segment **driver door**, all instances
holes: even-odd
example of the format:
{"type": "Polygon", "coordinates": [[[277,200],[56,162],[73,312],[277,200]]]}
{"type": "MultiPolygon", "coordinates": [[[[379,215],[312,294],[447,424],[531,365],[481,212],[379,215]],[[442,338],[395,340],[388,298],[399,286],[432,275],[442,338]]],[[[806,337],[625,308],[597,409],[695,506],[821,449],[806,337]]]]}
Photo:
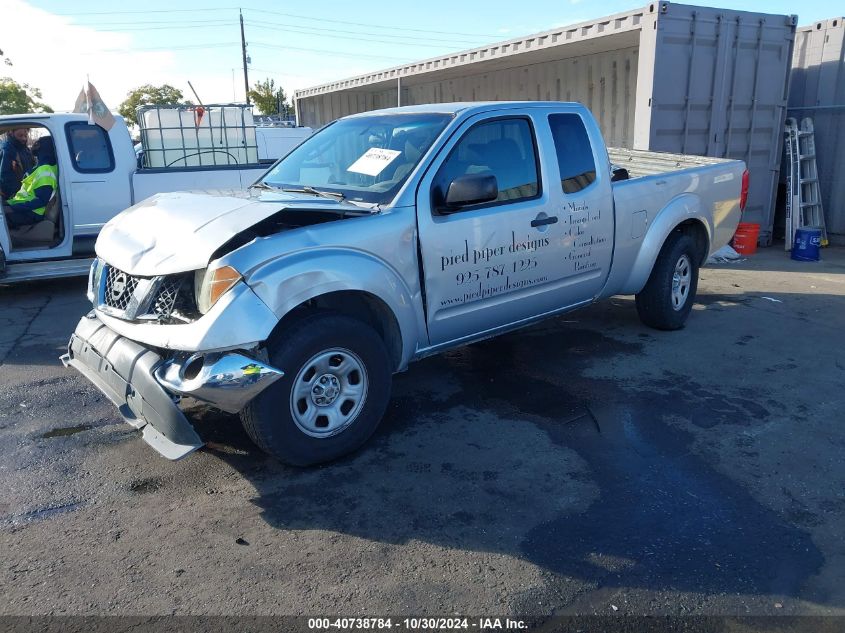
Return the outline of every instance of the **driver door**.
{"type": "Polygon", "coordinates": [[[417,196],[418,220],[426,297],[426,314],[431,345],[435,346],[486,332],[560,307],[560,283],[564,276],[562,230],[537,156],[552,143],[544,120],[519,113],[506,116],[479,115],[468,120],[446,147],[421,182],[417,196]],[[456,178],[470,174],[492,174],[497,180],[498,195],[495,200],[454,210],[444,208],[444,201],[450,183],[456,178]]]}

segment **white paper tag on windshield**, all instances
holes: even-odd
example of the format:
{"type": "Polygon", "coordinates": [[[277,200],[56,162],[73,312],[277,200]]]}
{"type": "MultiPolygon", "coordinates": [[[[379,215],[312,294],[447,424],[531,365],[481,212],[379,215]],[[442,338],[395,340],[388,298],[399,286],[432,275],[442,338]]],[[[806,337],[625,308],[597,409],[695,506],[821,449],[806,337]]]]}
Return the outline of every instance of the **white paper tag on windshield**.
{"type": "Polygon", "coordinates": [[[402,152],[398,150],[385,149],[379,148],[370,148],[346,170],[350,172],[359,173],[371,176],[376,176],[382,172],[389,164],[399,156],[402,152]]]}

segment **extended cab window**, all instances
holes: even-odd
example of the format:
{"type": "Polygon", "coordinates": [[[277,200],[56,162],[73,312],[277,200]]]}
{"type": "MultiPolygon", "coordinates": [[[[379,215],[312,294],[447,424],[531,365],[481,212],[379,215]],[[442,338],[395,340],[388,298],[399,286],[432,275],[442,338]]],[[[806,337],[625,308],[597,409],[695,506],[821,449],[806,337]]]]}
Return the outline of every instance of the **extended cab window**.
{"type": "Polygon", "coordinates": [[[471,128],[455,146],[435,177],[433,191],[435,209],[443,204],[450,182],[461,176],[471,174],[491,174],[496,177],[498,192],[496,201],[485,205],[529,199],[539,196],[539,179],[533,131],[528,120],[523,118],[508,118],[482,123],[471,128]]]}
{"type": "Polygon", "coordinates": [[[553,114],[548,117],[555,145],[563,193],[575,193],[587,187],[595,181],[596,177],[595,163],[590,141],[582,119],[576,114],[553,114]]]}
{"type": "Polygon", "coordinates": [[[109,172],[114,169],[114,157],[111,145],[106,131],[98,125],[92,125],[82,122],[75,122],[66,124],[66,132],[72,161],[74,169],[81,173],[100,173],[109,172]]]}

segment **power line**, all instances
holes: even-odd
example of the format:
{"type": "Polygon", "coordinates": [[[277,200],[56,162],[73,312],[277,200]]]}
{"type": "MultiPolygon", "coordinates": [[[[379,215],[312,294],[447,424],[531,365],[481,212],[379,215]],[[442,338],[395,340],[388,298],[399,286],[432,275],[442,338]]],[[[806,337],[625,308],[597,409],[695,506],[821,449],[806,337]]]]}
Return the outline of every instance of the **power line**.
{"type": "MultiPolygon", "coordinates": [[[[219,42],[215,43],[196,44],[156,47],[144,47],[128,49],[113,48],[100,50],[95,53],[81,53],[84,54],[99,54],[103,53],[132,54],[136,52],[166,51],[199,50],[216,48],[241,47],[241,42],[219,42]]],[[[291,50],[309,53],[340,55],[347,57],[378,60],[399,61],[404,62],[408,59],[383,56],[349,53],[333,50],[287,46],[253,41],[249,45],[276,50],[291,50]]]]}
{"type": "MultiPolygon", "coordinates": [[[[476,33],[457,32],[423,29],[418,29],[396,25],[390,25],[370,23],[365,23],[308,16],[300,14],[273,11],[242,6],[243,10],[309,21],[324,22],[347,25],[389,29],[396,31],[407,31],[428,34],[451,35],[465,36],[477,38],[500,37],[495,35],[476,33]]],[[[196,13],[200,11],[204,13],[212,11],[237,11],[240,7],[218,7],[208,8],[204,7],[200,9],[137,10],[123,11],[70,12],[66,13],[55,13],[54,15],[69,17],[86,16],[98,16],[171,13],[196,13]]]]}
{"type": "Polygon", "coordinates": [[[336,29],[297,25],[266,21],[258,22],[247,20],[247,24],[261,28],[268,28],[272,27],[285,28],[308,29],[309,33],[314,32],[345,33],[357,35],[363,35],[374,36],[380,38],[389,38],[406,40],[419,40],[427,42],[462,43],[473,44],[471,41],[451,38],[447,39],[439,38],[433,38],[400,34],[379,33],[364,31],[344,29],[336,29]]]}
{"type": "Polygon", "coordinates": [[[155,10],[142,10],[120,11],[84,12],[54,13],[54,15],[70,17],[77,16],[115,15],[141,14],[158,13],[164,13],[187,12],[195,13],[199,11],[205,12],[212,11],[236,11],[238,7],[230,7],[210,8],[204,7],[201,9],[177,9],[155,10]]]}
{"type": "MultiPolygon", "coordinates": [[[[344,39],[374,43],[395,44],[401,42],[418,47],[443,48],[443,44],[474,46],[479,44],[462,40],[452,40],[433,38],[351,31],[339,29],[326,29],[268,22],[261,23],[245,19],[245,23],[253,28],[307,35],[330,36],[335,39],[344,39]],[[351,35],[339,35],[344,33],[352,33],[379,38],[373,39],[351,35]],[[422,42],[442,42],[442,44],[422,42]]],[[[120,23],[101,23],[93,25],[83,25],[87,28],[92,28],[100,32],[145,32],[167,30],[176,30],[225,28],[234,27],[233,23],[228,20],[211,20],[207,21],[189,21],[179,24],[158,22],[120,23]],[[127,26],[112,28],[98,28],[102,25],[128,24],[127,26]],[[135,24],[157,24],[162,26],[135,26],[135,24]]]]}
{"type": "MultiPolygon", "coordinates": [[[[310,27],[289,26],[273,23],[261,23],[245,20],[245,24],[253,28],[296,34],[319,36],[381,44],[396,44],[400,41],[383,39],[388,37],[407,42],[409,46],[434,48],[443,49],[445,44],[449,43],[461,46],[465,45],[470,46],[475,44],[459,40],[447,40],[441,39],[425,40],[431,42],[443,42],[443,44],[418,42],[424,39],[410,36],[367,33],[362,32],[361,35],[371,35],[380,39],[373,39],[365,37],[357,37],[353,35],[340,35],[340,33],[349,33],[351,32],[338,29],[321,29],[310,27]],[[330,33],[322,33],[326,30],[330,33]]],[[[98,25],[90,25],[99,32],[144,32],[168,30],[173,30],[177,31],[199,29],[228,28],[236,26],[231,21],[211,21],[204,23],[195,24],[189,21],[184,24],[164,26],[145,26],[137,27],[131,26],[116,28],[100,29],[98,25]]]]}
{"type": "Polygon", "coordinates": [[[262,13],[313,21],[334,23],[357,26],[362,26],[372,28],[383,28],[395,30],[403,30],[422,33],[431,33],[445,35],[459,35],[484,38],[497,36],[475,33],[468,33],[409,28],[400,26],[369,23],[364,23],[340,20],[334,20],[326,18],[317,18],[296,14],[272,11],[268,10],[250,8],[247,10],[262,13]]]}
{"type": "Polygon", "coordinates": [[[240,42],[226,42],[224,43],[215,43],[171,46],[157,47],[146,47],[127,49],[116,48],[108,49],[103,49],[90,53],[83,52],[82,54],[119,53],[126,54],[132,54],[136,52],[159,51],[197,50],[202,49],[233,47],[235,46],[240,47],[240,42]]]}
{"type": "Polygon", "coordinates": [[[385,60],[405,62],[408,61],[407,58],[398,58],[374,55],[358,54],[349,53],[335,50],[305,48],[280,45],[251,41],[249,46],[255,46],[272,49],[281,50],[293,50],[311,53],[317,53],[335,55],[346,57],[353,57],[367,59],[385,60]]]}
{"type": "MultiPolygon", "coordinates": [[[[249,21],[245,23],[252,28],[271,30],[275,32],[283,32],[308,35],[317,35],[325,37],[329,37],[329,35],[312,31],[297,30],[281,26],[267,26],[249,21]]],[[[397,44],[398,42],[358,37],[351,35],[330,34],[332,39],[340,39],[360,41],[371,43],[392,44],[397,44]]],[[[417,42],[409,42],[408,45],[415,47],[425,47],[443,49],[446,44],[428,44],[417,42]]]]}
{"type": "Polygon", "coordinates": [[[234,25],[229,22],[224,24],[204,25],[184,25],[174,26],[146,27],[136,28],[128,27],[105,29],[96,29],[97,32],[108,33],[137,32],[168,30],[197,29],[228,28],[232,28],[234,25]]]}
{"type": "Polygon", "coordinates": [[[313,80],[313,75],[305,75],[293,73],[288,72],[284,70],[259,68],[251,65],[250,70],[277,76],[293,77],[301,79],[306,79],[313,80]]]}
{"type": "Polygon", "coordinates": [[[82,26],[95,28],[101,26],[135,26],[140,25],[147,26],[166,25],[177,26],[180,24],[201,24],[224,23],[232,24],[232,20],[227,18],[219,18],[208,20],[180,20],[177,25],[173,20],[155,20],[151,21],[137,20],[127,21],[127,20],[90,23],[83,24],[81,23],[73,23],[77,26],[82,26]]]}

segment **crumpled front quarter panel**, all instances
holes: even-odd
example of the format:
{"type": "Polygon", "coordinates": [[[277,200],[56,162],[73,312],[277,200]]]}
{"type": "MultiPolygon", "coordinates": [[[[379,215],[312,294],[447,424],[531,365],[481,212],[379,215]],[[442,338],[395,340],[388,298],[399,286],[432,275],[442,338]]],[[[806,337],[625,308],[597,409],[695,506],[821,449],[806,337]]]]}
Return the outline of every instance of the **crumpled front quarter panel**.
{"type": "Polygon", "coordinates": [[[221,264],[231,265],[243,273],[247,282],[257,295],[280,319],[297,306],[308,300],[331,292],[356,291],[367,293],[381,300],[393,313],[401,331],[403,343],[403,361],[407,362],[418,347],[428,344],[423,314],[416,246],[416,226],[413,208],[399,208],[366,217],[343,220],[285,232],[257,240],[220,260],[221,264]]]}

